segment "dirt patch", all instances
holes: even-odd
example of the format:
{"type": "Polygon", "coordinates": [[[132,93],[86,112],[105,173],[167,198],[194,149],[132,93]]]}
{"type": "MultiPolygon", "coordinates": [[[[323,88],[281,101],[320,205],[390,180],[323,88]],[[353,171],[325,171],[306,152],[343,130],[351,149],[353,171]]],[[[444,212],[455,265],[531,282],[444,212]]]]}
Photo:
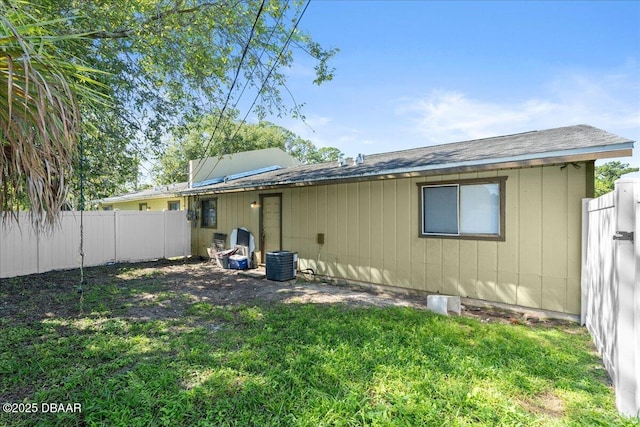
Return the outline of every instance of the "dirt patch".
{"type": "Polygon", "coordinates": [[[525,401],[521,402],[521,406],[527,411],[533,413],[542,414],[556,418],[562,418],[565,414],[565,404],[563,400],[558,397],[551,391],[547,391],[547,392],[537,395],[525,401]]]}
{"type": "MultiPolygon", "coordinates": [[[[396,292],[383,288],[338,285],[301,279],[282,282],[270,281],[260,276],[261,270],[251,270],[247,272],[221,269],[211,262],[194,259],[176,261],[165,260],[133,264],[122,264],[102,266],[85,269],[86,283],[82,284],[83,293],[78,292],[80,277],[78,270],[59,271],[8,279],[0,279],[0,318],[33,321],[56,317],[79,317],[91,312],[110,312],[123,317],[145,320],[178,318],[195,303],[202,302],[223,306],[243,304],[250,305],[263,303],[344,304],[357,307],[384,306],[410,307],[423,310],[427,309],[427,295],[396,292]]],[[[495,308],[465,307],[462,314],[482,321],[532,325],[564,326],[569,330],[577,328],[575,324],[561,320],[541,319],[495,308]]]]}

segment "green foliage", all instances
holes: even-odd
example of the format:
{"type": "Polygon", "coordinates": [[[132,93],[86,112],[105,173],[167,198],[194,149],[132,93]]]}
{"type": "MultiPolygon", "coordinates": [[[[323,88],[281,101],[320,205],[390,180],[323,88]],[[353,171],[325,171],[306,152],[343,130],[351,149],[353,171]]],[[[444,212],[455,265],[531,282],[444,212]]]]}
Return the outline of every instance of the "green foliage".
{"type": "Polygon", "coordinates": [[[285,151],[304,163],[316,163],[337,160],[342,153],[335,147],[325,147],[318,149],[311,141],[303,139],[289,130],[266,121],[262,121],[257,124],[243,124],[237,121],[237,111],[233,111],[226,114],[226,119],[219,120],[219,114],[210,114],[205,116],[195,124],[182,131],[181,135],[168,144],[154,169],[155,180],[160,184],[167,184],[187,181],[188,164],[189,160],[207,157],[212,157],[240,152],[275,147],[285,151]]]}
{"type": "MultiPolygon", "coordinates": [[[[315,83],[332,80],[333,70],[328,63],[337,50],[325,50],[307,34],[294,27],[304,8],[301,1],[267,0],[261,8],[262,1],[248,0],[237,2],[194,0],[169,0],[165,1],[133,0],[96,1],[74,0],[39,0],[33,3],[21,2],[20,9],[26,13],[36,13],[49,22],[47,27],[57,36],[56,45],[62,56],[104,72],[95,77],[106,89],[111,102],[98,105],[88,105],[79,100],[84,126],[81,135],[86,151],[86,175],[92,177],[85,184],[86,200],[95,199],[131,188],[137,177],[137,168],[144,159],[157,155],[163,147],[162,141],[176,128],[191,122],[202,115],[234,105],[242,94],[244,100],[257,96],[254,110],[261,118],[268,113],[301,115],[300,106],[282,97],[286,82],[285,70],[293,64],[293,49],[299,47],[316,59],[315,83]]],[[[76,176],[74,190],[76,201],[79,184],[76,176]]]]}
{"type": "Polygon", "coordinates": [[[84,110],[84,120],[90,122],[90,126],[86,126],[82,135],[84,147],[84,161],[80,164],[80,157],[76,158],[75,167],[76,173],[72,182],[73,188],[70,199],[74,206],[78,206],[80,191],[80,173],[82,170],[84,182],[84,196],[86,203],[116,194],[132,191],[137,179],[140,162],[140,153],[131,143],[135,136],[128,133],[130,129],[126,127],[121,127],[116,114],[110,110],[99,112],[84,110]]]}
{"type": "Polygon", "coordinates": [[[613,191],[614,187],[615,181],[625,174],[639,171],[640,169],[638,168],[629,167],[629,164],[623,163],[619,161],[611,161],[595,168],[595,193],[596,197],[600,196],[613,191]]]}
{"type": "Polygon", "coordinates": [[[33,225],[52,225],[65,203],[69,185],[67,180],[72,171],[72,166],[77,146],[77,137],[80,131],[80,104],[96,105],[104,99],[97,91],[103,87],[90,76],[97,71],[87,68],[78,58],[70,58],[60,45],[79,42],[83,39],[83,34],[59,35],[55,29],[67,19],[50,19],[38,10],[27,12],[28,4],[17,0],[0,2],[0,210],[14,213],[22,207],[29,207],[33,225]]]}
{"type": "Polygon", "coordinates": [[[464,317],[445,317],[409,308],[352,308],[344,305],[288,304],[216,305],[186,292],[182,301],[191,301],[181,313],[171,310],[168,317],[147,318],[148,314],[167,306],[168,300],[156,300],[152,307],[150,296],[175,291],[174,271],[129,265],[125,272],[117,267],[88,269],[87,274],[94,279],[86,292],[83,315],[74,311],[77,295],[64,289],[63,272],[8,280],[0,301],[19,315],[9,316],[0,311],[0,395],[6,400],[25,402],[81,402],[82,413],[0,414],[0,424],[10,427],[33,425],[61,426],[238,425],[284,426],[438,425],[467,426],[535,425],[540,426],[585,425],[635,425],[617,415],[614,396],[585,329],[573,324],[559,327],[485,323],[464,317]],[[14,292],[23,292],[29,279],[38,293],[16,302],[14,292]],[[48,301],[46,313],[36,301],[48,301]]]}

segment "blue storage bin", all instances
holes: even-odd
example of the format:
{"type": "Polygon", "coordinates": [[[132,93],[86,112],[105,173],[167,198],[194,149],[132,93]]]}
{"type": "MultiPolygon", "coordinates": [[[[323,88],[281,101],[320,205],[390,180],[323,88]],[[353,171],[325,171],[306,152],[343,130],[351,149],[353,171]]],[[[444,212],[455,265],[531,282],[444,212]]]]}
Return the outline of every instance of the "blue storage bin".
{"type": "Polygon", "coordinates": [[[228,258],[228,268],[241,270],[248,269],[249,265],[248,261],[248,257],[241,255],[233,255],[228,258]]]}

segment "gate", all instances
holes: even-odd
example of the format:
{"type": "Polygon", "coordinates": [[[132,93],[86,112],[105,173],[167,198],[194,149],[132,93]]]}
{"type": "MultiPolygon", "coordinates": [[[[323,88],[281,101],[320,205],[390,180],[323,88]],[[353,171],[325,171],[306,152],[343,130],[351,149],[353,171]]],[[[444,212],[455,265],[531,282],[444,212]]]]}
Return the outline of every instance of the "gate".
{"type": "Polygon", "coordinates": [[[640,179],[622,179],[616,182],[614,191],[596,199],[583,201],[583,255],[582,278],[582,306],[581,321],[588,329],[615,387],[617,408],[621,413],[631,416],[640,416],[640,243],[639,238],[640,220],[640,179]]]}

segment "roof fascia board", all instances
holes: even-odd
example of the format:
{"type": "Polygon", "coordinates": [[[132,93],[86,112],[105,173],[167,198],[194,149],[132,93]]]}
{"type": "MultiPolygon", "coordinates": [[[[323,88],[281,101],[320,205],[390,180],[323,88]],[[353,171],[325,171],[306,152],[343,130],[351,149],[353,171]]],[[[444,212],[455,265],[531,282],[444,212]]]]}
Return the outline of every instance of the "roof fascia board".
{"type": "Polygon", "coordinates": [[[291,182],[266,182],[262,184],[245,187],[237,186],[218,188],[203,188],[198,191],[188,190],[182,192],[183,195],[195,195],[207,193],[227,193],[269,189],[327,184],[334,182],[354,182],[384,179],[436,175],[470,172],[476,172],[499,169],[507,169],[540,166],[558,163],[580,162],[615,157],[623,157],[632,155],[633,142],[628,142],[613,145],[567,150],[562,150],[545,153],[541,155],[524,155],[501,158],[495,158],[426,166],[417,168],[402,168],[386,170],[382,173],[375,172],[366,174],[344,177],[331,178],[331,177],[307,181],[291,182]]]}

